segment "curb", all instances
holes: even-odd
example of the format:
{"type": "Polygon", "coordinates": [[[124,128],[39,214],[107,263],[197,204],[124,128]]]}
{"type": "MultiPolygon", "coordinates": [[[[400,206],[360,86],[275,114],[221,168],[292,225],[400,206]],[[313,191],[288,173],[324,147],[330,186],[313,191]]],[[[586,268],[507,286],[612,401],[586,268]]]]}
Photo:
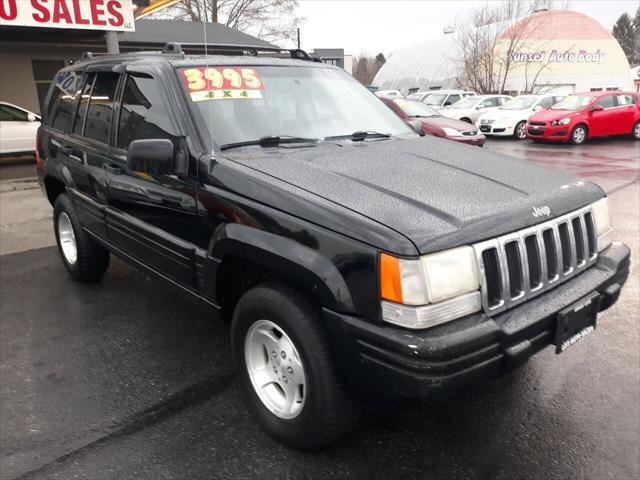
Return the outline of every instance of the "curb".
{"type": "Polygon", "coordinates": [[[36,177],[28,177],[30,178],[25,178],[9,180],[5,181],[0,181],[0,193],[8,192],[13,191],[19,191],[35,189],[39,189],[39,184],[36,177]]]}

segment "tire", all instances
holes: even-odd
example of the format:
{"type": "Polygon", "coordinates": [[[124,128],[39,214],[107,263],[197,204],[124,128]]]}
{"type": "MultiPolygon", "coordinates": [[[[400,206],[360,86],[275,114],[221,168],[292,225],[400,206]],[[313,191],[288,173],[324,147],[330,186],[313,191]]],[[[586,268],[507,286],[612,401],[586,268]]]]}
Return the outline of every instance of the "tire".
{"type": "Polygon", "coordinates": [[[236,374],[248,409],[266,432],[279,441],[294,448],[307,450],[320,448],[327,445],[351,429],[358,416],[358,408],[345,389],[318,310],[299,292],[284,284],[256,286],[242,296],[234,312],[231,330],[232,352],[236,374]],[[287,405],[286,399],[291,398],[290,406],[280,408],[273,398],[280,399],[287,405]],[[255,383],[265,385],[262,389],[254,387],[255,383]],[[290,397],[284,392],[294,392],[290,397]],[[256,334],[259,340],[256,344],[256,334]]]}
{"type": "Polygon", "coordinates": [[[516,125],[514,129],[514,137],[519,140],[523,140],[526,139],[526,132],[525,127],[527,122],[525,121],[521,121],[516,124],[516,125]]]}
{"type": "Polygon", "coordinates": [[[569,140],[572,145],[578,145],[582,144],[587,140],[588,136],[588,131],[585,125],[580,124],[574,127],[571,131],[569,140]]]}
{"type": "Polygon", "coordinates": [[[640,139],[640,120],[634,124],[634,125],[631,132],[631,136],[634,140],[639,141],[640,139]]]}
{"type": "Polygon", "coordinates": [[[60,194],[55,201],[53,215],[55,236],[61,258],[69,274],[77,281],[91,283],[98,281],[108,269],[110,256],[109,251],[94,241],[82,227],[80,223],[70,198],[65,194],[60,194]]]}

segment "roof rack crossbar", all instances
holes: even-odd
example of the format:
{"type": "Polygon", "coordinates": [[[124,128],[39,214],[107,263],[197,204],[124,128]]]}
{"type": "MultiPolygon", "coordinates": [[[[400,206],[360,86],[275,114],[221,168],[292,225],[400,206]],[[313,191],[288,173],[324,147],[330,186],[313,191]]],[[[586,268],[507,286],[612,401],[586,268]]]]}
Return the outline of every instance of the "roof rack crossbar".
{"type": "Polygon", "coordinates": [[[300,49],[287,49],[278,47],[249,45],[222,44],[189,43],[167,42],[162,49],[163,53],[177,54],[184,53],[184,48],[206,48],[208,54],[245,54],[257,56],[261,53],[288,54],[291,58],[311,61],[319,61],[319,59],[312,57],[306,52],[300,49]]]}

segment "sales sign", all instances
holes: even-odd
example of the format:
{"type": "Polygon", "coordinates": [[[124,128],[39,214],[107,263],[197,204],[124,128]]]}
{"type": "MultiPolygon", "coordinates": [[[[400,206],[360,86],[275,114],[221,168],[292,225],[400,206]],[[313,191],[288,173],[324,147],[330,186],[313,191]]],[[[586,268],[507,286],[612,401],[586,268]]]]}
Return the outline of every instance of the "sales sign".
{"type": "Polygon", "coordinates": [[[181,72],[191,98],[194,102],[208,100],[255,99],[262,98],[263,83],[254,68],[222,67],[183,68],[181,72]]]}
{"type": "Polygon", "coordinates": [[[0,0],[0,25],[74,29],[124,31],[135,31],[132,0],[0,0]]]}

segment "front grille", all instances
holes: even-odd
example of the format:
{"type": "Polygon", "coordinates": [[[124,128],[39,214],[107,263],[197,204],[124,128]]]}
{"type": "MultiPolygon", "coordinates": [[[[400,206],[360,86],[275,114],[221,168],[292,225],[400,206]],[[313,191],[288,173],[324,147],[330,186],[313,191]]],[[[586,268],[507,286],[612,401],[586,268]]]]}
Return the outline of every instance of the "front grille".
{"type": "Polygon", "coordinates": [[[546,291],[591,266],[597,260],[597,243],[591,206],[579,210],[523,230],[473,245],[480,273],[483,308],[487,314],[495,314],[546,291]]]}
{"type": "Polygon", "coordinates": [[[478,131],[476,130],[467,130],[469,131],[464,131],[463,130],[462,135],[467,136],[474,136],[478,134],[478,131]]]}
{"type": "Polygon", "coordinates": [[[545,126],[546,124],[546,122],[529,122],[529,125],[534,126],[545,126]]]}
{"type": "Polygon", "coordinates": [[[529,128],[528,131],[529,134],[532,135],[542,136],[544,134],[544,130],[540,129],[537,129],[529,128]]]}

